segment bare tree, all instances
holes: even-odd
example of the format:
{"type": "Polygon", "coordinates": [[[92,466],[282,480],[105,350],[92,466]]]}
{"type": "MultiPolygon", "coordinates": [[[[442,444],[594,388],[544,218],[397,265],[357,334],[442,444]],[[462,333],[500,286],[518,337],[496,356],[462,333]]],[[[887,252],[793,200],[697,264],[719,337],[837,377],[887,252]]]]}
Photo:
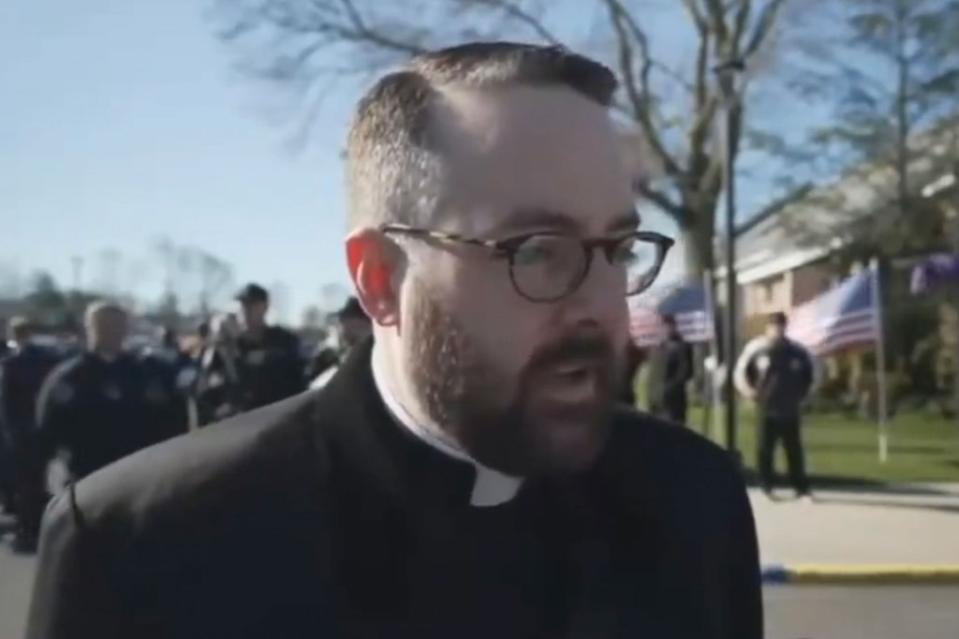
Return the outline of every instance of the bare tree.
{"type": "MultiPolygon", "coordinates": [[[[684,0],[674,3],[691,27],[696,54],[690,64],[674,66],[654,56],[652,38],[640,19],[641,4],[615,0],[578,1],[577,10],[599,9],[603,20],[598,40],[603,43],[594,54],[613,65],[623,86],[615,106],[624,126],[639,132],[644,140],[646,154],[661,170],[661,179],[636,180],[638,193],[677,221],[687,248],[687,275],[697,281],[713,261],[715,219],[724,177],[724,155],[715,134],[724,89],[713,72],[719,64],[743,65],[749,77],[772,37],[787,0],[684,0]],[[667,107],[665,96],[677,94],[681,96],[667,107]]],[[[532,0],[435,0],[431,2],[386,3],[376,0],[218,0],[216,7],[220,37],[236,46],[243,68],[257,77],[285,86],[307,99],[310,112],[331,81],[344,75],[369,73],[431,48],[465,39],[502,39],[506,36],[552,44],[564,44],[548,21],[547,2],[532,0]]],[[[744,100],[733,100],[733,145],[738,147],[744,116],[744,100]]]]}
{"type": "Polygon", "coordinates": [[[194,310],[204,315],[225,301],[234,284],[233,267],[223,259],[201,248],[189,245],[178,244],[169,238],[160,238],[153,242],[153,253],[163,275],[163,292],[161,298],[161,306],[171,309],[171,304],[178,308],[188,300],[196,300],[194,310]]]}
{"type": "Polygon", "coordinates": [[[199,283],[198,309],[201,314],[206,315],[230,293],[234,285],[233,269],[231,265],[222,259],[201,249],[192,249],[194,263],[198,265],[199,283]]]}
{"type": "Polygon", "coordinates": [[[325,316],[322,310],[317,305],[309,305],[302,311],[301,320],[301,326],[305,329],[322,329],[325,325],[325,316]]]}
{"type": "Polygon", "coordinates": [[[324,313],[329,314],[334,312],[340,308],[346,301],[349,296],[349,292],[343,285],[332,283],[328,283],[320,287],[320,303],[319,307],[324,313]]]}
{"type": "MultiPolygon", "coordinates": [[[[843,232],[854,254],[892,256],[936,247],[943,239],[939,210],[920,195],[929,174],[949,170],[957,155],[945,142],[959,130],[956,110],[959,106],[959,3],[952,0],[834,0],[820,4],[833,14],[838,33],[830,38],[820,37],[821,46],[806,55],[807,67],[793,82],[800,95],[833,105],[833,121],[812,131],[810,143],[828,160],[821,168],[833,175],[839,166],[860,165],[847,173],[847,181],[870,193],[870,197],[842,198],[823,203],[851,220],[843,232]]],[[[813,232],[810,241],[822,240],[813,232]]]]}

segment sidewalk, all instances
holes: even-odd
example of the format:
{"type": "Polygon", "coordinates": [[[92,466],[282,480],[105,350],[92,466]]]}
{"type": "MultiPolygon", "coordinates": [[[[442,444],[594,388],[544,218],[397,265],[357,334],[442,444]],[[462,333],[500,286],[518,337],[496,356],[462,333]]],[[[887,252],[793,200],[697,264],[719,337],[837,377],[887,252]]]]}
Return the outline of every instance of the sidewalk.
{"type": "Polygon", "coordinates": [[[750,490],[760,542],[761,559],[767,582],[813,582],[817,583],[854,582],[959,582],[959,484],[926,484],[854,489],[819,489],[814,504],[794,501],[791,492],[780,491],[776,494],[781,501],[771,501],[757,490],[750,490]]]}

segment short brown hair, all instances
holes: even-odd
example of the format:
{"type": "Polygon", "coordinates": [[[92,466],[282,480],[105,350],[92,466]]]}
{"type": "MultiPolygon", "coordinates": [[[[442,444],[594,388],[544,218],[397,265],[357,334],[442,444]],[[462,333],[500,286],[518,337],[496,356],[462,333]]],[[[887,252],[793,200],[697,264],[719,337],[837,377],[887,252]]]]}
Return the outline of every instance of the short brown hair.
{"type": "Polygon", "coordinates": [[[105,300],[100,300],[91,303],[86,307],[84,317],[86,326],[89,326],[97,318],[102,315],[110,314],[128,317],[129,315],[124,307],[116,303],[105,300]]]}
{"type": "Polygon", "coordinates": [[[16,341],[20,341],[28,339],[34,331],[34,326],[26,316],[12,316],[7,323],[7,330],[9,338],[16,341]]]}
{"type": "Polygon", "coordinates": [[[451,86],[478,88],[515,85],[568,87],[604,107],[609,106],[617,86],[614,74],[602,64],[557,46],[542,46],[504,42],[475,42],[415,56],[404,68],[380,79],[360,100],[349,132],[346,152],[350,228],[394,222],[412,224],[435,208],[437,194],[424,187],[430,180],[440,180],[439,145],[430,135],[431,108],[435,103],[439,88],[451,86]]]}

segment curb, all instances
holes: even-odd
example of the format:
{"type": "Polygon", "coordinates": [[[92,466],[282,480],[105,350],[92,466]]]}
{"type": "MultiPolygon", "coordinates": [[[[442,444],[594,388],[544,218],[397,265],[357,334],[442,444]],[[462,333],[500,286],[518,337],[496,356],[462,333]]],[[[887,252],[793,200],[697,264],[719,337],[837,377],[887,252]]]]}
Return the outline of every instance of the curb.
{"type": "Polygon", "coordinates": [[[762,568],[762,584],[767,585],[822,585],[865,584],[884,585],[907,584],[959,584],[959,564],[929,565],[879,565],[857,564],[843,565],[811,564],[797,564],[793,565],[767,565],[762,568]]]}

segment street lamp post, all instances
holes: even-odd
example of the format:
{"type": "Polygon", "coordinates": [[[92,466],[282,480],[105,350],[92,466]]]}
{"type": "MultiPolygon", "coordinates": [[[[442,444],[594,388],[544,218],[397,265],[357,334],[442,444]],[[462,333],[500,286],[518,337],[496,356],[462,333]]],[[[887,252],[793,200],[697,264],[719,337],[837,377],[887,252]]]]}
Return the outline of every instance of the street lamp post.
{"type": "Polygon", "coordinates": [[[728,450],[736,460],[740,459],[737,443],[737,400],[733,377],[737,348],[736,320],[737,316],[737,292],[735,232],[736,203],[735,164],[742,106],[740,100],[739,78],[746,67],[741,59],[732,59],[719,65],[714,69],[722,95],[725,115],[724,176],[726,205],[725,228],[725,267],[726,309],[723,336],[723,349],[726,366],[723,391],[725,410],[726,441],[728,450]]]}

